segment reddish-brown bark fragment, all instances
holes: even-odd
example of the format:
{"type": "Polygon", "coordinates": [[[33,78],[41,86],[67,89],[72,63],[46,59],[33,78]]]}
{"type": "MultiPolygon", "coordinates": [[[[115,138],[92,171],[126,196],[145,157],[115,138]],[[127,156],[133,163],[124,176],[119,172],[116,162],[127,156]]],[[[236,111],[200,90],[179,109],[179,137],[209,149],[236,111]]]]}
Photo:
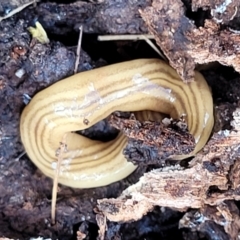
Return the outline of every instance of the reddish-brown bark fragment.
{"type": "Polygon", "coordinates": [[[210,12],[215,22],[216,21],[218,23],[227,23],[232,20],[236,17],[239,17],[240,13],[239,9],[240,3],[238,0],[230,0],[232,1],[224,0],[213,0],[215,1],[209,0],[192,0],[192,9],[193,11],[197,11],[198,8],[202,8],[205,10],[209,9],[211,10],[210,12]]]}
{"type": "Polygon", "coordinates": [[[188,52],[196,62],[201,64],[216,61],[220,62],[221,64],[234,67],[236,71],[240,72],[240,51],[239,47],[240,41],[240,37],[239,33],[229,30],[220,30],[220,26],[212,20],[206,20],[204,26],[187,33],[187,37],[190,41],[189,48],[188,52]]]}
{"type": "Polygon", "coordinates": [[[231,188],[237,190],[239,190],[240,188],[240,158],[238,158],[234,164],[230,172],[229,177],[231,184],[231,188]]]}
{"type": "Polygon", "coordinates": [[[162,1],[153,1],[152,7],[148,7],[141,11],[140,12],[149,29],[150,32],[154,35],[158,45],[159,45],[169,60],[170,65],[177,70],[182,79],[186,81],[192,81],[194,78],[194,69],[195,65],[193,60],[191,56],[187,52],[188,48],[188,44],[189,40],[185,36],[187,31],[192,31],[194,27],[193,23],[184,15],[184,11],[183,4],[180,0],[164,0],[162,1]]]}
{"type": "Polygon", "coordinates": [[[195,145],[195,140],[193,136],[188,132],[187,128],[186,123],[181,120],[177,121],[169,121],[170,125],[167,126],[161,122],[145,121],[138,121],[132,113],[130,119],[120,118],[115,114],[111,116],[109,121],[111,125],[122,131],[129,139],[128,144],[124,150],[123,153],[128,160],[136,164],[142,163],[147,164],[158,164],[163,162],[168,158],[174,155],[180,155],[187,154],[191,153],[194,149],[195,145]]]}
{"type": "Polygon", "coordinates": [[[194,69],[196,63],[202,64],[217,61],[224,65],[233,66],[236,71],[240,72],[240,51],[239,47],[240,41],[240,37],[239,32],[229,29],[221,30],[220,25],[213,20],[205,20],[204,27],[196,28],[192,21],[185,16],[184,8],[182,3],[180,0],[174,1],[176,0],[165,0],[161,1],[153,1],[152,7],[148,7],[141,11],[141,15],[148,26],[150,32],[154,35],[158,45],[159,45],[169,60],[170,65],[174,67],[185,82],[194,81],[194,69]]]}

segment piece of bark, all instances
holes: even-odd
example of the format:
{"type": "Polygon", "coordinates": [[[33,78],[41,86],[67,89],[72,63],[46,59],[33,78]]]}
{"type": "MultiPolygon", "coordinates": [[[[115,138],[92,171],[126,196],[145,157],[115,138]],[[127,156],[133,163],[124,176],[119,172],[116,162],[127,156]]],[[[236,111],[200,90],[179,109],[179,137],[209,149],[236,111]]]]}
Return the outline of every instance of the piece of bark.
{"type": "Polygon", "coordinates": [[[77,240],[83,240],[87,238],[88,236],[89,229],[88,231],[89,224],[85,221],[83,222],[82,222],[78,229],[77,234],[77,240]]]}
{"type": "Polygon", "coordinates": [[[211,185],[218,185],[220,182],[222,186],[227,184],[227,178],[223,175],[210,173],[206,170],[202,169],[201,165],[198,164],[194,167],[187,170],[170,168],[154,170],[144,175],[137,184],[133,185],[123,192],[120,198],[116,199],[108,199],[98,200],[99,205],[98,206],[101,211],[105,214],[110,221],[127,221],[138,220],[155,206],[171,207],[180,211],[185,211],[188,207],[196,208],[200,208],[207,197],[207,191],[211,185]]]}
{"type": "Polygon", "coordinates": [[[232,1],[226,0],[217,0],[213,1],[209,0],[192,0],[192,11],[197,11],[198,8],[202,8],[202,9],[206,10],[210,9],[211,16],[214,18],[212,19],[218,23],[220,23],[225,24],[232,20],[236,17],[239,17],[240,13],[239,9],[240,3],[238,0],[230,0],[232,1]]]}
{"type": "Polygon", "coordinates": [[[240,49],[238,48],[240,41],[240,37],[239,33],[232,30],[224,29],[226,30],[221,30],[220,26],[213,20],[206,20],[204,26],[197,28],[191,20],[186,17],[183,4],[180,0],[168,0],[158,1],[154,0],[151,7],[148,7],[141,11],[140,12],[147,25],[149,30],[155,37],[157,43],[161,48],[166,56],[168,57],[170,65],[173,66],[184,81],[189,82],[194,80],[194,69],[196,63],[202,64],[217,61],[224,65],[233,66],[236,71],[240,72],[240,49]]]}
{"type": "Polygon", "coordinates": [[[211,239],[210,234],[214,231],[214,235],[219,237],[217,239],[238,239],[238,234],[240,230],[240,223],[239,210],[236,205],[233,201],[228,201],[220,203],[216,208],[208,205],[204,205],[200,210],[192,210],[186,213],[180,221],[178,226],[181,228],[187,228],[193,231],[198,231],[203,233],[207,237],[211,239]]]}
{"type": "Polygon", "coordinates": [[[140,218],[157,205],[162,206],[169,207],[183,211],[189,208],[201,208],[204,204],[217,205],[221,203],[225,200],[231,199],[240,200],[240,192],[233,188],[238,185],[239,180],[235,174],[234,183],[230,183],[232,189],[229,189],[229,180],[228,175],[232,166],[239,158],[240,130],[240,108],[233,113],[234,121],[232,121],[233,131],[226,130],[216,133],[205,147],[192,161],[193,168],[185,169],[170,169],[166,168],[154,170],[143,175],[138,183],[131,186],[123,192],[119,198],[115,199],[106,199],[98,200],[98,207],[107,217],[110,221],[127,221],[136,220],[140,218]],[[209,191],[214,187],[215,190],[209,191]]]}
{"type": "Polygon", "coordinates": [[[220,26],[212,20],[206,20],[204,26],[194,30],[187,33],[187,37],[190,42],[188,54],[190,54],[195,61],[196,62],[201,64],[210,62],[217,61],[224,65],[233,66],[236,71],[240,72],[240,49],[237,47],[240,43],[240,36],[239,32],[235,32],[231,30],[221,30],[220,26]]]}
{"type": "Polygon", "coordinates": [[[96,216],[96,220],[99,227],[98,236],[98,240],[104,240],[105,231],[107,230],[106,218],[107,217],[102,214],[102,213],[98,213],[96,216]]]}
{"type": "Polygon", "coordinates": [[[195,146],[195,139],[188,131],[186,123],[182,120],[175,121],[169,120],[167,125],[161,122],[149,121],[140,121],[135,118],[134,114],[131,115],[129,119],[122,118],[116,115],[116,113],[111,115],[109,122],[111,125],[120,130],[129,138],[127,146],[124,148],[123,153],[126,159],[136,164],[144,164],[148,165],[153,164],[160,164],[165,163],[165,159],[171,158],[171,156],[178,155],[189,154],[194,150],[195,146]]]}
{"type": "Polygon", "coordinates": [[[180,232],[178,229],[178,223],[181,218],[184,214],[173,210],[168,208],[155,207],[152,212],[143,217],[141,220],[134,222],[127,223],[123,223],[107,222],[107,230],[105,233],[104,240],[119,240],[123,239],[125,240],[142,239],[146,239],[148,235],[150,240],[152,235],[153,239],[159,236],[160,240],[162,236],[166,236],[170,239],[175,239],[180,236],[180,232]],[[125,234],[126,230],[128,234],[125,234]]]}
{"type": "Polygon", "coordinates": [[[181,78],[187,82],[192,81],[194,77],[194,71],[195,64],[192,57],[188,53],[189,46],[188,45],[189,41],[185,35],[187,31],[192,31],[194,28],[194,24],[185,16],[183,3],[179,0],[168,0],[158,1],[154,0],[151,7],[148,7],[141,11],[140,12],[142,17],[146,23],[150,32],[153,34],[157,43],[167,57],[171,66],[176,69],[181,78]]]}
{"type": "MultiPolygon", "coordinates": [[[[214,127],[213,131],[216,132],[220,131],[222,129],[226,129],[224,130],[231,129],[231,125],[232,115],[236,108],[237,107],[232,104],[227,102],[223,104],[220,104],[214,108],[214,117],[215,121],[214,123],[214,127]]],[[[222,87],[224,86],[219,86],[219,88],[222,87]]],[[[238,89],[237,87],[236,91],[238,89]]]]}

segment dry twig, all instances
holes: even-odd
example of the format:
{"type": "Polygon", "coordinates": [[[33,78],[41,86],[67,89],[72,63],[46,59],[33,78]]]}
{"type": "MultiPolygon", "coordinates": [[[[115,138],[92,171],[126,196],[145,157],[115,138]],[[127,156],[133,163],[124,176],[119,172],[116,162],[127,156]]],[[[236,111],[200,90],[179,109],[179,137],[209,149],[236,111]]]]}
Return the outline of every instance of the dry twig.
{"type": "Polygon", "coordinates": [[[22,5],[23,6],[20,6],[17,8],[13,10],[8,14],[6,16],[0,17],[0,22],[3,20],[8,18],[21,11],[25,8],[32,4],[36,4],[36,2],[40,1],[38,0],[34,0],[30,2],[22,5]]]}
{"type": "Polygon", "coordinates": [[[80,58],[81,48],[82,38],[83,26],[80,26],[79,29],[80,32],[79,33],[78,45],[76,55],[76,59],[74,73],[75,75],[77,72],[78,67],[80,58]]]}
{"type": "Polygon", "coordinates": [[[142,35],[144,34],[141,34],[137,35],[99,35],[98,38],[99,41],[114,41],[131,40],[145,40],[146,38],[149,39],[154,39],[154,36],[150,34],[142,35]]]}
{"type": "Polygon", "coordinates": [[[56,154],[57,158],[57,164],[54,178],[52,192],[52,199],[51,212],[52,224],[55,224],[56,216],[56,204],[57,194],[58,180],[61,164],[63,159],[62,156],[64,152],[66,152],[67,147],[66,142],[66,140],[67,134],[65,134],[62,139],[62,143],[61,141],[60,145],[59,149],[58,149],[56,154]]]}
{"type": "Polygon", "coordinates": [[[98,40],[101,41],[117,41],[134,40],[132,41],[141,40],[145,40],[153,50],[157,52],[160,56],[160,57],[166,61],[168,60],[166,58],[159,50],[150,40],[150,39],[154,39],[154,36],[150,34],[140,34],[138,35],[112,35],[98,36],[98,40]]]}

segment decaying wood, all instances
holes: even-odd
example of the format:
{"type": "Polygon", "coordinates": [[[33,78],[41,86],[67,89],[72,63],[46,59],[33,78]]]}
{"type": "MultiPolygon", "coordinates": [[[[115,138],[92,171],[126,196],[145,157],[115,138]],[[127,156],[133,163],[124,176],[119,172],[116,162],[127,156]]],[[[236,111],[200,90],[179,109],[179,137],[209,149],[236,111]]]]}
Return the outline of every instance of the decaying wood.
{"type": "MultiPolygon", "coordinates": [[[[139,182],[131,186],[124,191],[121,196],[116,199],[106,199],[98,200],[98,209],[101,210],[110,221],[127,221],[138,220],[155,206],[163,206],[184,211],[189,208],[204,209],[205,205],[210,205],[219,210],[224,204],[224,200],[240,200],[239,175],[238,171],[240,162],[239,154],[240,146],[240,109],[238,108],[233,114],[234,119],[231,124],[234,130],[228,130],[216,132],[204,149],[193,159],[191,163],[193,167],[186,169],[177,167],[157,169],[150,172],[146,173],[141,177],[139,182]],[[230,172],[232,176],[228,178],[230,172]]],[[[226,215],[222,210],[221,214],[226,215]]]]}
{"type": "MultiPolygon", "coordinates": [[[[181,0],[166,0],[160,1],[154,0],[152,6],[140,11],[143,18],[148,26],[149,31],[154,35],[157,43],[168,58],[170,63],[177,71],[185,82],[193,81],[194,77],[194,69],[196,63],[202,64],[217,61],[224,65],[233,66],[236,71],[240,72],[240,51],[239,47],[240,41],[240,35],[238,31],[231,30],[229,29],[221,30],[221,26],[214,20],[205,20],[204,27],[197,28],[193,22],[185,16],[185,9],[181,0]]],[[[233,0],[231,6],[238,10],[239,3],[233,0]]]]}
{"type": "Polygon", "coordinates": [[[78,231],[77,232],[77,240],[82,240],[86,239],[88,234],[87,235],[88,231],[88,227],[89,227],[87,222],[82,222],[80,226],[78,231]]]}
{"type": "Polygon", "coordinates": [[[213,20],[217,22],[218,23],[227,23],[240,15],[239,6],[240,8],[240,2],[237,0],[230,0],[232,1],[224,0],[213,0],[215,1],[207,0],[192,0],[192,9],[193,11],[197,11],[199,8],[203,8],[205,10],[211,9],[210,13],[213,18],[213,20]]]}
{"type": "Polygon", "coordinates": [[[155,36],[155,40],[162,50],[168,59],[171,66],[176,69],[180,76],[186,81],[191,81],[194,77],[193,71],[195,66],[192,58],[187,54],[188,46],[188,41],[185,35],[186,31],[192,31],[194,28],[194,24],[185,16],[183,4],[181,0],[170,0],[157,1],[153,1],[153,2],[151,7],[147,7],[143,10],[140,11],[142,17],[146,23],[150,32],[155,36]]]}
{"type": "Polygon", "coordinates": [[[99,227],[98,236],[98,240],[104,240],[105,232],[107,229],[107,225],[106,220],[107,222],[106,216],[101,213],[98,213],[96,216],[96,220],[99,227]]]}
{"type": "Polygon", "coordinates": [[[118,199],[107,199],[99,200],[99,209],[101,209],[110,221],[127,221],[138,220],[156,205],[160,206],[169,207],[183,211],[190,207],[193,208],[201,208],[201,207],[206,199],[208,194],[207,192],[210,186],[221,184],[221,188],[227,190],[227,180],[225,174],[212,173],[202,167],[200,163],[193,167],[185,170],[180,168],[166,168],[154,170],[144,175],[138,183],[126,189],[118,199]]]}
{"type": "Polygon", "coordinates": [[[132,113],[129,119],[122,118],[116,115],[116,113],[111,116],[109,122],[111,125],[120,130],[129,138],[128,144],[123,151],[123,153],[127,160],[132,162],[135,164],[139,164],[139,163],[148,165],[153,164],[160,164],[164,163],[166,159],[173,155],[177,155],[188,154],[194,150],[195,144],[195,139],[188,131],[186,123],[182,120],[174,121],[169,119],[167,125],[161,122],[145,121],[138,121],[132,113]]]}
{"type": "Polygon", "coordinates": [[[227,201],[220,203],[217,207],[213,207],[208,205],[204,205],[200,210],[192,210],[186,213],[179,223],[179,228],[188,228],[193,231],[197,231],[207,234],[205,235],[210,235],[214,232],[218,234],[218,239],[239,239],[238,236],[240,229],[240,224],[239,209],[233,201],[227,201]]]}

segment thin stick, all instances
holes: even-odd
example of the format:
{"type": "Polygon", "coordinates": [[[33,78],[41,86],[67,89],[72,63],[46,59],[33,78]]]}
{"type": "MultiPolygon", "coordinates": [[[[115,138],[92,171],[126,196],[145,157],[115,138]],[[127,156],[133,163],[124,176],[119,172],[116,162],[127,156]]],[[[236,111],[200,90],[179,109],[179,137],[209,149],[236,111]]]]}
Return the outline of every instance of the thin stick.
{"type": "Polygon", "coordinates": [[[26,154],[26,151],[24,151],[14,160],[18,161],[22,156],[26,154]]]}
{"type": "Polygon", "coordinates": [[[74,72],[76,75],[78,67],[80,59],[81,48],[82,38],[83,27],[82,24],[79,28],[80,32],[79,33],[78,45],[76,55],[76,59],[74,72]]]}
{"type": "Polygon", "coordinates": [[[57,195],[58,181],[60,169],[63,158],[63,153],[66,152],[66,147],[67,149],[66,142],[66,138],[67,134],[64,134],[63,138],[61,139],[63,140],[60,144],[60,146],[57,153],[57,164],[55,173],[53,183],[52,193],[52,197],[51,212],[52,224],[55,224],[56,218],[56,205],[57,195]]]}
{"type": "Polygon", "coordinates": [[[156,51],[160,56],[161,58],[162,56],[162,59],[166,60],[164,61],[169,61],[167,59],[159,50],[153,43],[150,39],[146,38],[144,34],[143,36],[143,39],[148,43],[151,48],[152,46],[152,49],[156,51]]]}
{"type": "Polygon", "coordinates": [[[0,22],[3,20],[8,18],[21,11],[25,8],[32,4],[36,4],[36,2],[40,1],[38,0],[34,0],[30,2],[22,5],[17,8],[13,10],[8,14],[6,16],[0,17],[0,22]]]}
{"type": "Polygon", "coordinates": [[[157,52],[160,56],[160,57],[166,61],[169,61],[166,58],[159,50],[151,41],[150,39],[154,39],[154,36],[150,34],[141,34],[139,35],[108,35],[98,36],[98,40],[101,41],[110,41],[133,40],[145,40],[153,50],[157,52]]]}
{"type": "MultiPolygon", "coordinates": [[[[66,133],[63,137],[62,141],[60,144],[60,148],[57,150],[59,150],[57,154],[57,165],[55,173],[53,182],[52,195],[51,215],[52,220],[52,224],[55,224],[56,218],[56,207],[57,193],[58,181],[60,169],[63,158],[63,153],[66,152],[67,147],[66,142],[66,138],[67,134],[66,133]]],[[[78,45],[76,55],[76,59],[74,72],[76,75],[78,67],[80,58],[81,48],[82,38],[83,26],[80,26],[79,29],[80,30],[79,35],[78,45]]]]}
{"type": "Polygon", "coordinates": [[[149,34],[144,34],[146,35],[141,34],[139,35],[108,35],[98,36],[98,40],[101,41],[108,41],[125,40],[145,40],[145,38],[152,39],[154,39],[154,36],[149,34]]]}

